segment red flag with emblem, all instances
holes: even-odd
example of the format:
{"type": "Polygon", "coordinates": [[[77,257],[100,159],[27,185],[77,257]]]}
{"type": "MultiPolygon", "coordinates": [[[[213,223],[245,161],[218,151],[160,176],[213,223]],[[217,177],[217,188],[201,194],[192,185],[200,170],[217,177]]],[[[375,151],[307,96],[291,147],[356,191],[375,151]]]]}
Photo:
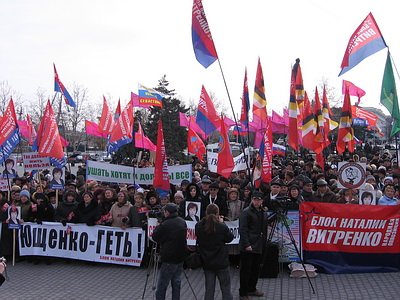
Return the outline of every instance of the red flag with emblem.
{"type": "Polygon", "coordinates": [[[100,120],[98,127],[101,132],[107,134],[111,134],[112,129],[113,131],[114,120],[113,116],[110,110],[106,100],[104,96],[103,97],[103,105],[102,112],[100,120]]]}

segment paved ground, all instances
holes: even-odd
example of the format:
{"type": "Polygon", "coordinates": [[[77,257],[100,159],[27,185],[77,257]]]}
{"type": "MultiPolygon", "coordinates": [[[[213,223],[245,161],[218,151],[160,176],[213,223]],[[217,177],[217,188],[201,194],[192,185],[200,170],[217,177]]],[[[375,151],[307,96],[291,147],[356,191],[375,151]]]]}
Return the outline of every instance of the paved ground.
{"type": "MultiPolygon", "coordinates": [[[[142,299],[146,278],[149,277],[145,299],[153,299],[152,280],[152,273],[145,269],[104,264],[96,264],[74,261],[69,264],[62,260],[58,260],[49,265],[42,264],[34,265],[25,261],[17,263],[14,267],[9,265],[8,271],[9,279],[0,288],[0,299],[26,300],[41,299],[142,299]]],[[[258,288],[264,291],[266,295],[263,299],[398,299],[400,292],[400,273],[351,274],[343,275],[334,275],[320,274],[315,278],[311,280],[317,293],[313,295],[307,279],[298,279],[290,278],[287,273],[282,273],[278,279],[260,279],[258,288]]],[[[204,282],[202,270],[185,270],[186,273],[198,299],[204,299],[204,282]]],[[[231,269],[233,298],[238,300],[239,275],[237,269],[231,269]]],[[[181,299],[188,300],[195,299],[186,279],[183,276],[181,299]]],[[[221,299],[221,295],[217,287],[216,299],[221,299]]],[[[170,299],[170,287],[168,291],[170,299]]]]}

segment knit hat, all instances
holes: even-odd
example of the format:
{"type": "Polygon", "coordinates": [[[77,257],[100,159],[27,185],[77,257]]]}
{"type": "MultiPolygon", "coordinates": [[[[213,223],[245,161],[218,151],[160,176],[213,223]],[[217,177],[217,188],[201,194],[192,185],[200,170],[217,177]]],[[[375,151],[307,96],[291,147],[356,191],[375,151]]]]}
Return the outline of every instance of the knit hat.
{"type": "Polygon", "coordinates": [[[234,188],[230,188],[228,191],[228,195],[232,193],[237,193],[235,194],[239,195],[239,193],[238,189],[234,188]]]}
{"type": "Polygon", "coordinates": [[[182,192],[183,191],[177,191],[174,196],[175,197],[185,198],[184,197],[184,196],[182,192]]]}
{"type": "Polygon", "coordinates": [[[30,192],[27,190],[21,190],[19,196],[20,194],[20,197],[24,196],[28,198],[29,200],[30,198],[30,192]]]}
{"type": "Polygon", "coordinates": [[[366,181],[367,181],[371,180],[376,181],[375,177],[373,175],[369,175],[366,177],[366,181]]]}
{"type": "Polygon", "coordinates": [[[392,184],[393,182],[393,177],[389,176],[388,176],[384,178],[383,183],[384,183],[384,185],[386,180],[390,180],[392,184]]]}
{"type": "Polygon", "coordinates": [[[176,204],[172,203],[169,203],[165,205],[164,210],[169,212],[170,213],[176,213],[178,210],[178,206],[176,204]]]}

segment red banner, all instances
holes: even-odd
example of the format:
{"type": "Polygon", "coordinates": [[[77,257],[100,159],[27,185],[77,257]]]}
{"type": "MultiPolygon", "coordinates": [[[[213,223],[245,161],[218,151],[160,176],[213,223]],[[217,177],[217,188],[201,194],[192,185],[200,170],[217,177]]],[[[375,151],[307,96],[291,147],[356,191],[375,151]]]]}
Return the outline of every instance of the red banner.
{"type": "Polygon", "coordinates": [[[379,253],[388,253],[400,254],[400,241],[398,232],[400,220],[400,206],[372,206],[368,205],[336,204],[309,202],[303,202],[300,206],[300,211],[302,234],[302,245],[303,251],[312,251],[335,252],[358,253],[374,254],[379,253]]]}

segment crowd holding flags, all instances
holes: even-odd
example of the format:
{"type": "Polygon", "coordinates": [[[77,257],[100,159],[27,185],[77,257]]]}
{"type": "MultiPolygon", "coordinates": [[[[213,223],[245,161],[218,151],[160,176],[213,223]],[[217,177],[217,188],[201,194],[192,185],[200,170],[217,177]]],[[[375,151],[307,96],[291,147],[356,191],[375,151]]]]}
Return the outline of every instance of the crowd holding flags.
{"type": "MultiPolygon", "coordinates": [[[[271,181],[272,155],[285,153],[286,147],[277,148],[273,143],[272,134],[278,132],[287,134],[288,145],[297,152],[301,146],[316,153],[317,163],[323,167],[324,162],[323,150],[330,144],[329,133],[339,125],[333,121],[325,86],[323,92],[321,105],[317,87],[315,91],[313,110],[304,88],[300,59],[297,59],[291,71],[290,94],[289,105],[285,116],[279,116],[274,110],[270,119],[267,112],[264,79],[260,58],[258,59],[254,90],[254,98],[252,106],[252,123],[249,119],[250,106],[247,73],[246,68],[244,77],[240,125],[225,117],[220,117],[215,108],[213,102],[203,85],[202,87],[196,117],[179,114],[180,125],[188,127],[188,152],[203,160],[207,150],[204,141],[218,130],[220,136],[217,171],[221,176],[229,177],[234,167],[233,159],[230,147],[227,128],[234,124],[238,134],[245,129],[255,132],[254,147],[260,148],[261,178],[265,182],[271,181]]],[[[108,151],[114,152],[134,139],[135,147],[157,152],[154,186],[162,190],[169,190],[168,168],[163,130],[161,119],[158,124],[157,145],[153,144],[145,135],[139,122],[137,132],[133,133],[134,115],[134,107],[146,108],[153,107],[163,108],[163,102],[166,96],[156,90],[139,84],[138,95],[132,92],[130,100],[122,112],[119,100],[114,115],[103,95],[103,106],[99,124],[86,119],[85,124],[86,134],[108,139],[108,151]]],[[[19,132],[37,149],[40,155],[61,160],[64,156],[63,148],[68,144],[59,134],[53,110],[49,100],[36,134],[29,115],[26,122],[17,121],[12,99],[0,123],[0,144],[2,148],[0,155],[0,162],[5,160],[19,142],[19,132]]],[[[344,74],[369,56],[387,47],[382,35],[374,18],[370,13],[351,36],[342,61],[340,75],[344,74]]],[[[358,107],[361,98],[366,94],[364,90],[347,80],[343,80],[344,103],[341,115],[336,145],[339,155],[346,150],[354,152],[355,138],[352,126],[353,117],[366,119],[369,126],[376,126],[376,117],[358,107]],[[358,97],[357,108],[351,105],[350,96],[358,97]]],[[[192,42],[196,59],[205,69],[219,59],[217,53],[201,0],[194,0],[192,11],[192,42]]],[[[400,114],[390,52],[388,53],[382,85],[381,102],[388,110],[394,120],[391,137],[400,131],[400,114]]],[[[61,93],[67,105],[75,108],[76,104],[59,78],[54,63],[54,91],[61,93]]]]}

